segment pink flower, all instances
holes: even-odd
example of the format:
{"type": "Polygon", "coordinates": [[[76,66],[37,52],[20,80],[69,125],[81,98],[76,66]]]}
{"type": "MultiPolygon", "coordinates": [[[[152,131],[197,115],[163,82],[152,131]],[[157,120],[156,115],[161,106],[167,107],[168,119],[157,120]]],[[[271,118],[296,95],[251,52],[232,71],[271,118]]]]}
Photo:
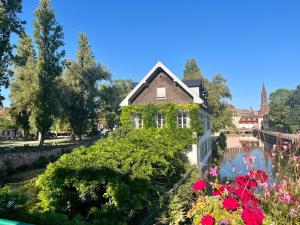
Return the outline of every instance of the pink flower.
{"type": "Polygon", "coordinates": [[[246,225],[261,225],[263,221],[264,217],[264,215],[262,209],[258,207],[247,207],[245,208],[244,208],[242,213],[242,217],[246,225]]]}
{"type": "Polygon", "coordinates": [[[271,197],[271,193],[269,191],[265,191],[264,194],[265,199],[266,198],[270,198],[271,197]]]}
{"type": "Polygon", "coordinates": [[[250,166],[253,166],[255,158],[257,158],[253,155],[249,154],[245,154],[243,157],[243,159],[244,163],[248,166],[246,167],[250,166]]]}
{"type": "Polygon", "coordinates": [[[203,217],[202,218],[200,222],[202,225],[214,225],[215,224],[215,220],[213,216],[212,218],[212,216],[208,214],[209,215],[207,215],[203,217]]]}
{"type": "Polygon", "coordinates": [[[213,166],[210,170],[210,175],[216,177],[218,176],[217,171],[218,167],[216,165],[214,168],[213,166]]]}
{"type": "Polygon", "coordinates": [[[225,198],[222,203],[225,209],[229,210],[233,210],[234,211],[238,208],[240,204],[239,203],[235,198],[229,197],[230,198],[225,198]]]}
{"type": "Polygon", "coordinates": [[[297,216],[297,210],[292,208],[289,212],[289,216],[290,215],[293,217],[297,216]]]}
{"type": "Polygon", "coordinates": [[[200,181],[195,182],[193,186],[193,190],[198,191],[200,191],[206,187],[206,182],[203,180],[198,180],[200,181]]]}
{"type": "Polygon", "coordinates": [[[265,183],[268,178],[268,175],[262,170],[255,170],[257,171],[252,171],[250,172],[250,176],[255,178],[257,182],[261,183],[265,183]]]}

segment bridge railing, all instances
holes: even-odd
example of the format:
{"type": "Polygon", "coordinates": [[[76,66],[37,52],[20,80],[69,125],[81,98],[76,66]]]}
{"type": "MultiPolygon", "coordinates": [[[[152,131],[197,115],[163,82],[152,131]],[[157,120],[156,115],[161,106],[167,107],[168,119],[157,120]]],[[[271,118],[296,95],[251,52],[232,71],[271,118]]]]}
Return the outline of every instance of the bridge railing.
{"type": "Polygon", "coordinates": [[[284,139],[289,140],[296,143],[300,143],[300,134],[292,134],[277,132],[272,131],[258,130],[260,129],[256,130],[261,133],[284,139]]]}

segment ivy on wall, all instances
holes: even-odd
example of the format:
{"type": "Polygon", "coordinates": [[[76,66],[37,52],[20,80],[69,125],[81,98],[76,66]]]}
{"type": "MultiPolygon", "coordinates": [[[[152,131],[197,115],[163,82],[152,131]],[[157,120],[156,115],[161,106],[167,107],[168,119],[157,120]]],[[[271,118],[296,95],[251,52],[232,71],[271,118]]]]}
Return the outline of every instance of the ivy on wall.
{"type": "Polygon", "coordinates": [[[176,117],[177,111],[186,111],[189,113],[190,123],[190,127],[192,131],[198,133],[196,134],[203,135],[203,125],[202,118],[200,118],[199,113],[200,109],[199,105],[195,104],[178,105],[170,103],[172,104],[164,104],[158,105],[150,104],[143,106],[138,106],[134,105],[126,106],[122,107],[121,120],[122,127],[134,129],[134,125],[132,117],[133,117],[134,113],[138,113],[141,117],[143,122],[143,126],[145,129],[150,128],[156,128],[155,117],[156,113],[163,113],[165,116],[165,128],[176,128],[176,117]]]}

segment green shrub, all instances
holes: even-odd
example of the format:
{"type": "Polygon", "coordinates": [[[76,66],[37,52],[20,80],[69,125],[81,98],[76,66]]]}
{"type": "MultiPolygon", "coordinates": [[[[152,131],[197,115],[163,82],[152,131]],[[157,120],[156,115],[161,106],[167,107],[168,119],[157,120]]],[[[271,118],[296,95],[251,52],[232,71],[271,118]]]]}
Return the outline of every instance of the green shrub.
{"type": "Polygon", "coordinates": [[[47,157],[41,156],[38,160],[32,163],[32,167],[35,168],[40,168],[46,165],[48,165],[46,164],[50,161],[46,158],[47,157]]]}
{"type": "Polygon", "coordinates": [[[4,169],[5,175],[13,175],[15,173],[15,169],[13,168],[12,163],[10,159],[5,159],[4,162],[4,169]]]}
{"type": "Polygon", "coordinates": [[[65,214],[72,217],[79,214],[93,219],[97,219],[105,224],[105,218],[114,218],[117,224],[122,224],[129,218],[128,215],[133,212],[136,214],[147,206],[156,201],[163,192],[175,182],[183,171],[183,164],[181,160],[185,154],[185,150],[187,146],[193,143],[192,132],[188,129],[176,128],[178,129],[160,129],[122,130],[115,132],[108,138],[100,141],[94,145],[87,148],[82,147],[75,150],[72,153],[64,155],[54,163],[49,164],[46,171],[38,177],[37,184],[40,189],[38,209],[43,212],[56,212],[65,214]]]}
{"type": "Polygon", "coordinates": [[[16,203],[13,205],[18,206],[23,205],[26,201],[26,200],[25,196],[14,189],[10,186],[9,187],[8,185],[1,188],[0,189],[0,209],[3,211],[9,211],[11,207],[7,207],[9,201],[13,200],[16,203]]]}
{"type": "Polygon", "coordinates": [[[227,146],[227,142],[226,144],[227,139],[225,133],[223,132],[221,132],[218,138],[218,144],[222,150],[225,150],[227,146]]]}
{"type": "Polygon", "coordinates": [[[197,168],[191,168],[193,169],[191,173],[183,183],[178,188],[173,195],[169,198],[167,203],[164,208],[163,207],[160,214],[157,218],[157,224],[165,225],[170,224],[175,225],[179,224],[183,224],[182,221],[184,217],[187,213],[191,206],[194,200],[194,192],[191,188],[194,182],[198,180],[199,178],[199,172],[197,168]]]}

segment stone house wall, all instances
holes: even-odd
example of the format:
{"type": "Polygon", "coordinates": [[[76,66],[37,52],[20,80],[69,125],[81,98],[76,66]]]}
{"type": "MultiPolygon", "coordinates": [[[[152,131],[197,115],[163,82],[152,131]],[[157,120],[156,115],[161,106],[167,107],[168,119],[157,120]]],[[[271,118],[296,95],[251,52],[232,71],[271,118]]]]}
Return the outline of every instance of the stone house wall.
{"type": "Polygon", "coordinates": [[[6,153],[1,153],[0,156],[0,170],[4,170],[6,166],[5,167],[5,162],[9,160],[11,164],[12,168],[16,169],[24,166],[28,166],[35,162],[36,161],[41,157],[45,157],[46,158],[50,156],[57,156],[69,151],[73,149],[84,145],[87,146],[91,144],[89,141],[89,143],[73,145],[64,147],[60,147],[51,149],[41,150],[36,150],[18,151],[20,152],[14,151],[6,153]]]}

